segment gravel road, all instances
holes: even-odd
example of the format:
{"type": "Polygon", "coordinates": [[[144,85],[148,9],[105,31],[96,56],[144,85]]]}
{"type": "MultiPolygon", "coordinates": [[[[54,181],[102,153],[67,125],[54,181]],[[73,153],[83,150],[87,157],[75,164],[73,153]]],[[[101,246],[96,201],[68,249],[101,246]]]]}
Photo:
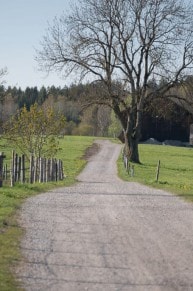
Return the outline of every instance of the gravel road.
{"type": "Polygon", "coordinates": [[[42,291],[118,291],[133,290],[137,291],[180,290],[193,290],[193,204],[187,203],[175,196],[163,191],[149,188],[136,183],[123,182],[116,176],[116,163],[121,147],[108,141],[97,141],[100,145],[100,150],[96,155],[91,157],[85,169],[78,177],[79,182],[73,186],[54,190],[28,199],[23,206],[20,219],[21,226],[27,230],[21,246],[24,257],[17,270],[18,279],[22,281],[25,290],[42,291]]]}

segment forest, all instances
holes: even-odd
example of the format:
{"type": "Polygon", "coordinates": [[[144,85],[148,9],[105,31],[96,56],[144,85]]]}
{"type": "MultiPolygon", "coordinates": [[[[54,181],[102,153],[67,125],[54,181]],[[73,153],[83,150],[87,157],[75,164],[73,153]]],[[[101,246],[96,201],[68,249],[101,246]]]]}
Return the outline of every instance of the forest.
{"type": "MultiPolygon", "coordinates": [[[[24,91],[21,88],[0,86],[0,126],[24,106],[29,110],[30,106],[36,103],[40,106],[43,105],[51,106],[55,111],[63,114],[66,118],[66,122],[64,134],[69,135],[81,135],[118,137],[122,129],[119,121],[116,117],[111,108],[103,104],[91,104],[84,107],[84,100],[90,98],[92,101],[93,91],[97,94],[102,94],[102,89],[100,85],[94,88],[92,84],[72,84],[68,87],[66,86],[62,88],[53,86],[47,88],[43,86],[39,89],[36,87],[27,87],[24,91]]],[[[170,99],[159,98],[155,98],[146,104],[143,114],[143,123],[141,141],[144,141],[150,138],[154,138],[161,142],[165,140],[179,140],[185,142],[189,142],[189,135],[190,125],[193,121],[192,107],[186,108],[180,104],[176,103],[170,99]]]]}

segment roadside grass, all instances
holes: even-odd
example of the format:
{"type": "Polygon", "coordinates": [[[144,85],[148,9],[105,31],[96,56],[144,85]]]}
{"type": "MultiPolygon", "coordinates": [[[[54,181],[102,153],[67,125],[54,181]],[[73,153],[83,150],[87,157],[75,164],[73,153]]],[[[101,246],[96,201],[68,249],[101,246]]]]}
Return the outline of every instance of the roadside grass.
{"type": "MultiPolygon", "coordinates": [[[[60,146],[61,150],[56,157],[63,160],[65,178],[64,181],[56,182],[52,182],[41,184],[37,183],[33,184],[23,184],[25,185],[18,184],[11,188],[10,186],[5,184],[0,190],[0,291],[16,291],[22,290],[13,274],[13,271],[18,262],[21,257],[19,246],[23,231],[17,224],[17,210],[19,210],[25,198],[47,191],[56,187],[69,186],[75,182],[76,182],[76,177],[87,163],[83,158],[86,149],[93,144],[94,138],[92,137],[83,137],[65,136],[64,138],[60,138],[60,146]]],[[[1,139],[0,142],[0,151],[6,154],[6,162],[10,163],[12,149],[1,139]]]]}
{"type": "Polygon", "coordinates": [[[134,166],[134,177],[132,177],[128,174],[123,165],[122,156],[119,157],[118,164],[118,171],[121,178],[127,181],[135,181],[151,186],[171,192],[177,194],[181,196],[189,201],[193,201],[193,148],[186,148],[170,146],[154,145],[150,145],[140,144],[139,148],[141,164],[130,164],[134,166]],[[158,160],[161,161],[159,179],[156,183],[156,175],[158,160]]]}

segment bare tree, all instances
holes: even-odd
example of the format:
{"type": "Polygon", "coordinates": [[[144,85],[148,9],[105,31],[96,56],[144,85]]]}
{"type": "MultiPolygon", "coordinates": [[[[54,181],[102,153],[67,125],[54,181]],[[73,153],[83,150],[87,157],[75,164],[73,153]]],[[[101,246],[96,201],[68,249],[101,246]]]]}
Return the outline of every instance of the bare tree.
{"type": "Polygon", "coordinates": [[[55,70],[68,75],[73,72],[79,75],[81,80],[86,78],[87,81],[100,81],[104,94],[89,96],[88,105],[94,103],[105,104],[111,107],[120,120],[123,128],[126,153],[132,162],[140,162],[138,148],[141,133],[142,117],[145,102],[151,98],[161,97],[166,98],[183,98],[178,94],[180,90],[175,90],[176,86],[182,85],[185,77],[192,72],[193,54],[193,39],[192,6],[187,6],[185,1],[175,0],[81,0],[77,6],[73,7],[71,14],[66,17],[63,15],[59,18],[55,18],[54,23],[48,28],[47,35],[43,38],[41,49],[37,54],[37,59],[41,68],[46,71],[55,70]],[[148,87],[148,83],[152,78],[158,83],[163,77],[165,81],[161,87],[148,87]]]}

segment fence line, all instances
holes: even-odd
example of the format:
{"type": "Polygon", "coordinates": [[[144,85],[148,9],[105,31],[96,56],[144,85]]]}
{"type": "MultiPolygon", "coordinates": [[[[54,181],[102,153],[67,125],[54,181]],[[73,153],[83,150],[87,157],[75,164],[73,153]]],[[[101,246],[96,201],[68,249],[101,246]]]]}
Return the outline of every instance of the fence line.
{"type": "Polygon", "coordinates": [[[124,150],[122,154],[123,154],[123,163],[126,170],[131,177],[134,177],[134,173],[135,175],[134,170],[134,165],[130,165],[128,157],[125,155],[124,150]]]}
{"type": "Polygon", "coordinates": [[[3,160],[5,156],[0,152],[0,187],[2,187],[3,180],[6,181],[10,180],[11,186],[14,186],[15,183],[30,183],[32,184],[37,182],[42,183],[53,181],[59,181],[64,179],[63,164],[62,160],[58,160],[54,158],[49,159],[40,157],[40,158],[36,157],[33,155],[30,156],[30,160],[28,163],[29,167],[26,167],[27,162],[26,161],[26,156],[24,155],[19,156],[15,151],[12,151],[12,156],[10,164],[10,170],[7,165],[3,165],[3,160]]]}

